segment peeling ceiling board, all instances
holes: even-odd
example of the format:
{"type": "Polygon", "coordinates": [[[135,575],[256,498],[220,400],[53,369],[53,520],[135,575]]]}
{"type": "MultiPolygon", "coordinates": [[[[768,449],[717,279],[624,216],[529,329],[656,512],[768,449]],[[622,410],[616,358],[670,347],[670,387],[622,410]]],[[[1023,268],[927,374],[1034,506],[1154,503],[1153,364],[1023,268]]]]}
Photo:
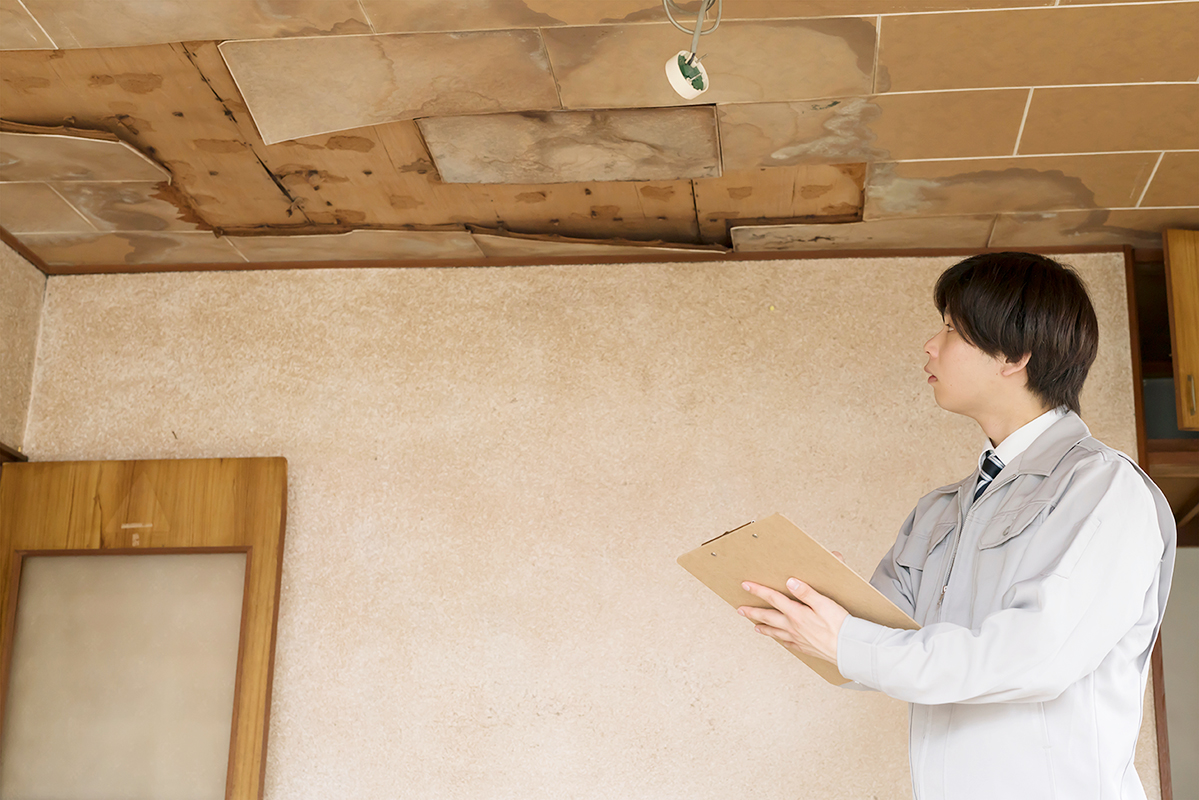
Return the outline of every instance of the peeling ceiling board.
{"type": "Polygon", "coordinates": [[[169,181],[171,174],[141,153],[112,136],[107,140],[48,134],[17,133],[0,131],[0,182],[19,181],[67,182],[76,181],[169,181]]]}
{"type": "Polygon", "coordinates": [[[834,217],[841,221],[861,219],[865,164],[827,165],[817,164],[742,171],[727,171],[719,178],[694,181],[695,199],[702,239],[709,242],[725,242],[728,238],[728,221],[738,219],[747,220],[752,219],[780,221],[801,218],[834,217]]]}
{"type": "Polygon", "coordinates": [[[800,164],[909,159],[974,157],[1011,155],[1015,148],[1028,95],[1025,89],[970,92],[942,92],[907,95],[875,95],[868,97],[777,103],[726,104],[718,107],[723,165],[732,170],[800,164]]]}
{"type": "Polygon", "coordinates": [[[366,34],[372,30],[357,0],[189,0],[24,0],[25,5],[59,49],[117,47],[190,41],[241,38],[302,37],[338,34],[366,34]]]}
{"type": "Polygon", "coordinates": [[[1052,212],[1019,214],[999,214],[991,240],[991,246],[1009,248],[1056,246],[1119,245],[1157,249],[1162,247],[1162,231],[1168,228],[1199,229],[1199,207],[1170,209],[1130,209],[1052,212]]]}
{"type": "Polygon", "coordinates": [[[559,108],[554,79],[537,30],[508,30],[452,34],[398,34],[225,42],[219,47],[266,143],[425,116],[559,108]]]}
{"type": "Polygon", "coordinates": [[[341,234],[277,236],[229,237],[228,241],[250,262],[293,261],[471,259],[481,258],[484,254],[476,245],[470,233],[464,231],[412,231],[356,230],[341,234]]]}
{"type": "Polygon", "coordinates": [[[710,90],[692,101],[682,100],[665,81],[662,68],[668,56],[690,45],[686,37],[670,24],[655,24],[549,28],[541,29],[561,94],[563,107],[571,109],[674,106],[688,104],[781,101],[862,95],[872,91],[876,31],[874,18],[851,18],[722,23],[714,43],[703,42],[700,53],[712,52],[706,64],[712,77],[710,90]]]}
{"type": "Polygon", "coordinates": [[[672,180],[720,176],[720,158],[714,107],[541,112],[426,118],[417,122],[442,180],[452,183],[544,184],[589,181],[672,180]]]}
{"type": "Polygon", "coordinates": [[[491,258],[517,258],[578,257],[649,256],[665,253],[722,253],[726,250],[721,247],[680,247],[665,243],[646,243],[590,241],[549,236],[545,237],[518,236],[491,234],[475,231],[472,235],[485,256],[491,258]]]}
{"type": "Polygon", "coordinates": [[[985,248],[995,220],[994,214],[959,217],[938,217],[909,220],[889,220],[836,224],[807,224],[764,226],[738,226],[731,229],[734,252],[790,251],[813,251],[843,248],[864,249],[902,249],[936,247],[985,248]]]}
{"type": "Polygon", "coordinates": [[[864,216],[867,220],[891,217],[934,216],[1023,211],[1048,211],[1129,206],[1135,205],[1158,158],[1158,153],[1132,153],[1104,155],[1031,157],[981,160],[871,163],[864,216]]]}
{"type": "Polygon", "coordinates": [[[152,233],[159,238],[71,240],[68,255],[118,261],[176,256],[189,262],[232,256],[213,236],[172,237],[208,229],[239,238],[404,229],[438,233],[466,226],[504,233],[495,248],[639,247],[641,243],[731,243],[729,226],[827,223],[843,242],[852,231],[882,237],[881,227],[851,224],[903,219],[917,240],[928,230],[919,219],[1000,215],[993,237],[1029,245],[1156,239],[1149,227],[1199,205],[1198,49],[1178,44],[1199,25],[1194,2],[1071,3],[1048,0],[854,0],[725,0],[721,32],[702,40],[715,87],[687,103],[666,89],[660,64],[690,40],[663,20],[660,0],[212,0],[205,2],[122,0],[0,0],[0,47],[67,48],[0,51],[2,131],[95,140],[121,157],[45,154],[35,170],[31,156],[0,158],[0,180],[19,180],[0,201],[0,218],[21,234],[152,233]],[[676,133],[673,143],[708,147],[701,158],[689,152],[667,173],[650,172],[659,156],[641,157],[624,148],[655,144],[650,136],[593,134],[605,122],[713,112],[718,128],[708,140],[676,133]],[[227,52],[245,46],[281,121],[311,131],[331,112],[339,129],[265,142],[216,41],[140,44],[202,35],[247,38],[223,44],[227,52]],[[538,120],[558,138],[484,128],[503,119],[538,120]],[[368,114],[398,110],[412,118],[370,122],[344,118],[339,102],[368,114]],[[1016,41],[1025,57],[981,69],[977,64],[1012,51],[1016,41]],[[608,169],[573,172],[580,150],[608,169]],[[271,81],[295,84],[295,97],[276,91],[271,81]],[[417,123],[438,149],[436,166],[417,123]],[[133,172],[116,169],[129,156],[133,172]]]}
{"type": "Polygon", "coordinates": [[[230,110],[218,99],[180,45],[155,45],[143,47],[102,50],[26,51],[0,53],[0,100],[6,119],[49,127],[60,126],[70,118],[75,126],[106,130],[160,161],[172,173],[172,182],[203,221],[214,226],[301,225],[308,221],[293,210],[293,202],[275,182],[241,134],[230,110]]]}
{"type": "Polygon", "coordinates": [[[398,176],[389,180],[388,212],[404,216],[401,224],[426,225],[448,223],[468,223],[490,228],[502,226],[523,233],[552,233],[583,238],[613,237],[646,240],[694,241],[698,235],[690,181],[648,182],[596,182],[542,185],[448,184],[441,181],[428,157],[415,122],[408,121],[377,126],[373,129],[398,176]]]}
{"type": "Polygon", "coordinates": [[[226,240],[205,232],[134,233],[133,232],[84,234],[56,233],[32,234],[21,237],[21,241],[48,265],[56,266],[127,264],[173,264],[246,262],[239,252],[226,240]]]}

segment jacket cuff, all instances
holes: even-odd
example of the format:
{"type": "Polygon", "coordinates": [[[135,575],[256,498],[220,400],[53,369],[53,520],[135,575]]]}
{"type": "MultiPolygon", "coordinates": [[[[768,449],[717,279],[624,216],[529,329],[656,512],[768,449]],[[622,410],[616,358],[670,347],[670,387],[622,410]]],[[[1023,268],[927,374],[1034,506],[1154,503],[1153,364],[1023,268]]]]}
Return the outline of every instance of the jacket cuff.
{"type": "Polygon", "coordinates": [[[837,667],[843,677],[876,690],[881,690],[876,673],[875,642],[890,629],[885,627],[851,615],[845,619],[838,634],[837,651],[837,667]]]}

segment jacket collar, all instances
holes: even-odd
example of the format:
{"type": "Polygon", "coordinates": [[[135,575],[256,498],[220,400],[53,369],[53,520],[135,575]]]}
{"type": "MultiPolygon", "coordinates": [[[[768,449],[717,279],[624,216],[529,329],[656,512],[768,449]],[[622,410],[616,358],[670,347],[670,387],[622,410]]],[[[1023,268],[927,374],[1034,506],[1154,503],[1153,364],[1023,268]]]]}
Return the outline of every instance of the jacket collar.
{"type": "MultiPolygon", "coordinates": [[[[1069,411],[1041,434],[1010,464],[1004,467],[1003,473],[1049,475],[1071,448],[1090,435],[1090,430],[1075,412],[1069,411]]],[[[957,482],[935,489],[941,493],[955,493],[964,488],[973,488],[977,480],[978,472],[977,468],[972,474],[957,482]]]]}

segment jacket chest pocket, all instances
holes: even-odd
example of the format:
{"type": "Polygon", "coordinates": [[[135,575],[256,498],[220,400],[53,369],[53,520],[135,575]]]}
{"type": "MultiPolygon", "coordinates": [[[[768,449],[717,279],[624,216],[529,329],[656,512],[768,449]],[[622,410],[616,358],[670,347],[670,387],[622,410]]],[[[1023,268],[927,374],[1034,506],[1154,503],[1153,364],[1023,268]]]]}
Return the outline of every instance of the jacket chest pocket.
{"type": "Polygon", "coordinates": [[[1019,536],[1031,527],[1033,523],[1039,520],[1050,507],[1050,501],[1037,501],[1030,503],[1015,511],[1000,518],[993,519],[987,526],[979,542],[979,550],[988,550],[1004,544],[1019,536]]]}
{"type": "Polygon", "coordinates": [[[909,536],[902,549],[896,554],[895,559],[897,563],[910,569],[924,571],[930,555],[946,538],[957,525],[954,521],[938,523],[930,529],[927,535],[915,535],[909,536]]]}

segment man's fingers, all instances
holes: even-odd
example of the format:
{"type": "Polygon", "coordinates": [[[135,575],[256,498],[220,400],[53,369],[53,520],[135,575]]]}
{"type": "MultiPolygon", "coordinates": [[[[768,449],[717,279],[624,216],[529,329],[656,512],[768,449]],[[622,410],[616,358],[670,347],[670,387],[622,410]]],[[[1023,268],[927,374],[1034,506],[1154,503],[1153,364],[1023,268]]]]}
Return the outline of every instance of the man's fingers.
{"type": "Polygon", "coordinates": [[[783,644],[792,645],[796,644],[794,637],[786,630],[763,624],[755,625],[755,630],[759,633],[770,637],[783,644]]]}
{"type": "Polygon", "coordinates": [[[784,611],[788,603],[793,603],[793,600],[780,592],[763,585],[747,581],[742,584],[742,588],[765,601],[778,610],[784,611]]]}
{"type": "Polygon", "coordinates": [[[834,550],[830,552],[840,561],[844,564],[845,560],[842,553],[834,550]]]}
{"type": "Polygon", "coordinates": [[[799,579],[793,577],[788,579],[787,586],[792,593],[800,602],[806,606],[813,607],[817,604],[827,599],[807,584],[799,579]]]}

